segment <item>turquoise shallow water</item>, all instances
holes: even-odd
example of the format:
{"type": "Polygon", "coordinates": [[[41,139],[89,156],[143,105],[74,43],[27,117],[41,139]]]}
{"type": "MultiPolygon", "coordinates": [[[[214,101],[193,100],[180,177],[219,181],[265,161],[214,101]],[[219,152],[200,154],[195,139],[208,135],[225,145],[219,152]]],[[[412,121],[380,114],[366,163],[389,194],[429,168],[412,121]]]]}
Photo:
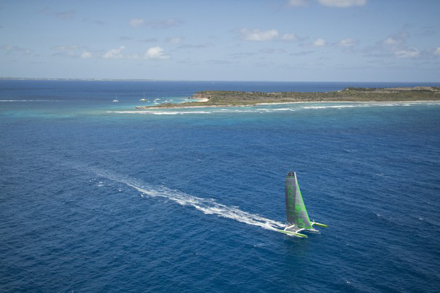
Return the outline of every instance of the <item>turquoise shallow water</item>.
{"type": "MultiPolygon", "coordinates": [[[[440,222],[438,192],[440,188],[440,103],[375,103],[297,104],[240,108],[204,108],[192,110],[132,111],[141,97],[180,100],[201,89],[267,90],[338,90],[354,84],[323,83],[91,82],[31,81],[0,81],[0,291],[58,292],[62,291],[187,292],[341,292],[376,292],[380,291],[413,292],[437,292],[440,285],[440,222]],[[296,170],[310,218],[330,225],[318,235],[310,234],[308,239],[293,238],[271,231],[272,227],[282,227],[285,221],[284,182],[286,172],[296,170]],[[116,94],[120,103],[111,103],[116,94]]],[[[370,86],[391,86],[387,84],[366,84],[370,86]]]]}

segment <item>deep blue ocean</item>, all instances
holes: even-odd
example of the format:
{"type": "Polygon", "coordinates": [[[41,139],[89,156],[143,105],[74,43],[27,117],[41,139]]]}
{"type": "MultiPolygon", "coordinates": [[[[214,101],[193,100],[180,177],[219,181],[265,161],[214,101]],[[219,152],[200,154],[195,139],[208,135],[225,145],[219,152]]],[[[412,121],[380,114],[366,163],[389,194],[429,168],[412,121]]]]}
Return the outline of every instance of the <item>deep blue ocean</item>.
{"type": "Polygon", "coordinates": [[[166,101],[181,102],[199,90],[287,91],[323,91],[340,90],[348,86],[379,87],[421,85],[406,83],[321,83],[114,81],[54,81],[0,80],[0,292],[440,292],[440,103],[304,103],[232,108],[206,108],[171,110],[135,110],[134,106],[166,101]],[[284,227],[285,219],[284,181],[288,171],[296,171],[303,196],[310,218],[329,225],[306,239],[291,237],[271,230],[284,227]],[[139,102],[145,96],[150,102],[139,102]]]}

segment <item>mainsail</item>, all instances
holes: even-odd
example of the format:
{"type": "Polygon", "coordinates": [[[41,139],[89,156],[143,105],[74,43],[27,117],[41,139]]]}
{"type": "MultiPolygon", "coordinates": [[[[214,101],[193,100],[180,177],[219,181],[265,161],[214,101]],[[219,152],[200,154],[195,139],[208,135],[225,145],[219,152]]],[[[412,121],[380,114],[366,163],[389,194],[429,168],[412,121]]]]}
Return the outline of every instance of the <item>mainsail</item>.
{"type": "Polygon", "coordinates": [[[286,199],[286,209],[287,221],[288,225],[282,230],[278,231],[293,236],[307,238],[307,235],[298,232],[305,230],[316,233],[320,233],[313,226],[323,227],[327,227],[327,225],[315,222],[310,220],[306,209],[304,203],[298,183],[297,178],[295,172],[289,172],[286,179],[285,197],[286,199]]]}
{"type": "Polygon", "coordinates": [[[286,179],[286,186],[285,190],[286,206],[287,221],[290,226],[294,226],[291,228],[297,228],[294,230],[307,229],[313,229],[312,223],[309,218],[306,208],[304,204],[300,189],[298,184],[295,172],[289,172],[286,179]]]}

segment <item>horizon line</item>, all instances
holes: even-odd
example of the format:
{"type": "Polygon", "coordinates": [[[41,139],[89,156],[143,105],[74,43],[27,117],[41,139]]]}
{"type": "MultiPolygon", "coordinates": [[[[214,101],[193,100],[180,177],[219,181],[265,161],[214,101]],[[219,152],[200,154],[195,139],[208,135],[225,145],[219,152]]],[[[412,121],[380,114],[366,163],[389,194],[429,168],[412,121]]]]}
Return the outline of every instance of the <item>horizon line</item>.
{"type": "Polygon", "coordinates": [[[57,77],[0,77],[0,80],[42,80],[79,81],[132,81],[155,82],[165,82],[163,81],[172,82],[254,82],[295,83],[436,83],[436,84],[440,83],[439,81],[298,81],[280,80],[276,81],[264,80],[205,80],[165,79],[143,78],[81,78],[73,77],[75,78],[57,77]]]}

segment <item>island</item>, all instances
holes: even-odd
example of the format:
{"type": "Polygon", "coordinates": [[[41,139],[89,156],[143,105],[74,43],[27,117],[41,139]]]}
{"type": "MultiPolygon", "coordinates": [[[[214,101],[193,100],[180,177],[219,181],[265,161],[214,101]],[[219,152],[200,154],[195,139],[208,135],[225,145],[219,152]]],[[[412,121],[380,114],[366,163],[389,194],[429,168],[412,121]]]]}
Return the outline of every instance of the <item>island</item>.
{"type": "Polygon", "coordinates": [[[190,97],[192,101],[181,103],[164,103],[152,106],[136,106],[136,109],[155,109],[207,107],[219,107],[248,106],[287,103],[310,102],[379,102],[400,101],[404,102],[413,101],[440,101],[440,87],[416,86],[418,87],[375,88],[361,88],[349,87],[339,91],[323,92],[254,92],[232,91],[201,91],[196,93],[190,97]]]}

